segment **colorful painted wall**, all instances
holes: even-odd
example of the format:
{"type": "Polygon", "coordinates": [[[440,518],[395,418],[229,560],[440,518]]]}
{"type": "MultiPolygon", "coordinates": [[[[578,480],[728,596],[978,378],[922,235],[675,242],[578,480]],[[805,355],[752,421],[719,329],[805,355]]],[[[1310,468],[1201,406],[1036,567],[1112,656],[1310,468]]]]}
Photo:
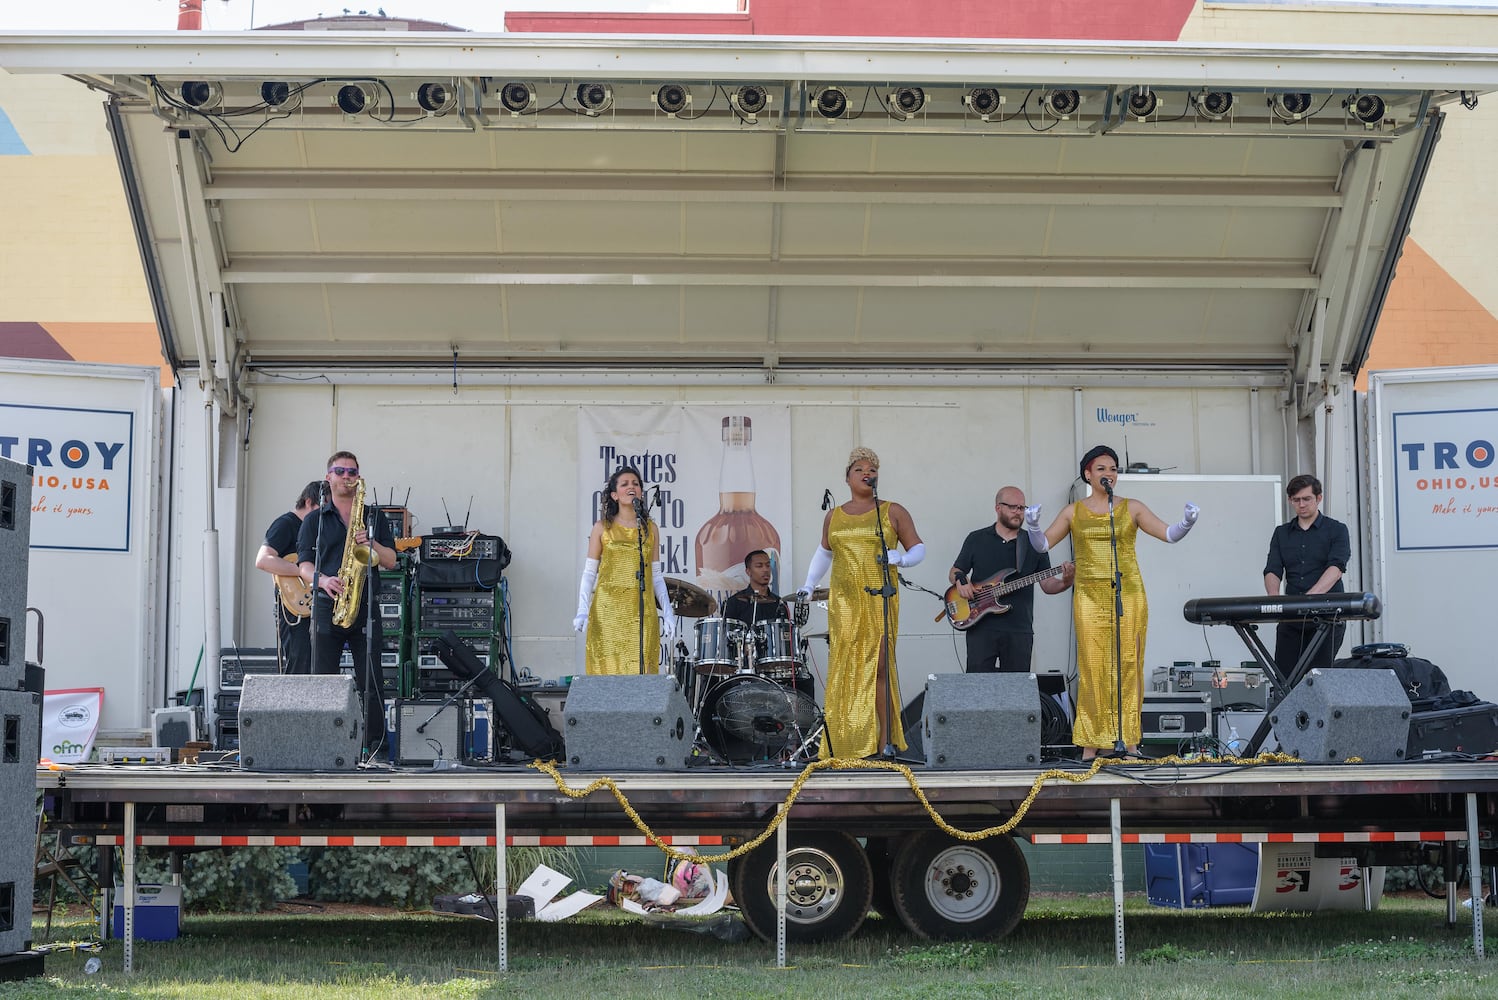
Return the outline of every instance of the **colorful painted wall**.
{"type": "MultiPolygon", "coordinates": [[[[14,76],[0,71],[0,276],[0,356],[162,366],[161,348],[117,165],[105,123],[100,95],[67,78],[14,76]]],[[[163,384],[170,384],[170,371],[163,370],[163,384]]]]}

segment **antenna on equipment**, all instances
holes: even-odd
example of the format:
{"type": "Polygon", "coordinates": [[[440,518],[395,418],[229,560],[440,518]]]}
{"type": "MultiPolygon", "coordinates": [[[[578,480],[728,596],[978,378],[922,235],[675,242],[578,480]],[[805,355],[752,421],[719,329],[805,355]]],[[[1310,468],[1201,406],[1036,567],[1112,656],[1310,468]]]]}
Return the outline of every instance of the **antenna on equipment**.
{"type": "Polygon", "coordinates": [[[467,531],[470,517],[473,500],[473,495],[470,495],[470,499],[461,530],[463,531],[467,531]]]}
{"type": "Polygon", "coordinates": [[[441,497],[440,501],[443,507],[446,520],[446,526],[442,529],[440,533],[457,533],[462,530],[452,525],[452,519],[445,501],[445,497],[441,497]]]}

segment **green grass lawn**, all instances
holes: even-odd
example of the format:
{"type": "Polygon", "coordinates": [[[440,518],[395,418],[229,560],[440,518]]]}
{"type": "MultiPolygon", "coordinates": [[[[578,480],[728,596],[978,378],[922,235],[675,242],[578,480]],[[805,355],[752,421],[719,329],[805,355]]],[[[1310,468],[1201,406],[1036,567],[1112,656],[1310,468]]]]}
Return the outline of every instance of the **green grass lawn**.
{"type": "MultiPolygon", "coordinates": [[[[101,973],[86,975],[81,953],[49,955],[46,979],[0,985],[0,999],[105,997],[322,1000],[401,997],[449,1000],[497,997],[611,1000],[618,998],[906,998],[932,1000],[973,997],[1184,998],[1312,998],[1357,996],[1439,998],[1498,997],[1498,936],[1487,937],[1488,961],[1473,959],[1470,923],[1447,929],[1443,901],[1389,897],[1375,914],[1251,915],[1243,908],[1183,912],[1154,908],[1138,897],[1127,903],[1128,965],[1114,966],[1111,897],[1036,897],[1015,933],[998,942],[936,943],[914,939],[894,920],[871,918],[853,939],[837,944],[790,947],[791,969],[774,968],[774,947],[754,939],[740,943],[645,925],[614,913],[589,914],[562,924],[511,922],[509,973],[496,973],[496,937],[492,923],[426,914],[355,917],[286,912],[255,916],[190,914],[179,941],[136,944],[136,974],[124,976],[119,942],[107,944],[101,973]]],[[[54,925],[52,940],[89,937],[92,925],[69,917],[54,925]]]]}

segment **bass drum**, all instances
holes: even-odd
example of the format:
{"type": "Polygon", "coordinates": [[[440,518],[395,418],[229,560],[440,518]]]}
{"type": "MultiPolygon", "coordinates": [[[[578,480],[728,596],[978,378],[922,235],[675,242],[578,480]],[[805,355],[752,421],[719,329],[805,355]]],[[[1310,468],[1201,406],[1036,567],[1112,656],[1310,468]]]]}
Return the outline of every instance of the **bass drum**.
{"type": "Polygon", "coordinates": [[[705,695],[699,720],[701,732],[709,747],[722,759],[731,763],[777,760],[803,749],[816,735],[821,724],[822,716],[814,701],[803,692],[784,687],[760,676],[740,673],[712,687],[705,695]]]}

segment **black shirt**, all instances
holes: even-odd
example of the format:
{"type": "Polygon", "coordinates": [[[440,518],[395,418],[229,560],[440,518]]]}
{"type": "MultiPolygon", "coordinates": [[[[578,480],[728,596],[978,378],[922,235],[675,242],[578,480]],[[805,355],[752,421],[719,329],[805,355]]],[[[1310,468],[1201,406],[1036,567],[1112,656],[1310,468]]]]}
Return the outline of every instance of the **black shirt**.
{"type": "MultiPolygon", "coordinates": [[[[298,562],[315,561],[318,573],[323,576],[336,575],[341,566],[347,533],[346,527],[338,511],[330,501],[306,517],[302,522],[298,539],[298,562]],[[320,548],[318,536],[318,523],[323,523],[320,548]],[[318,557],[314,560],[314,549],[318,549],[318,557]]],[[[364,517],[369,537],[388,548],[394,548],[393,531],[380,509],[365,504],[364,517]]],[[[315,595],[319,608],[331,604],[331,598],[319,587],[315,595]]],[[[369,599],[368,586],[361,595],[361,621],[363,607],[369,599]]]]}
{"type": "Polygon", "coordinates": [[[299,556],[299,534],[302,521],[295,512],[285,512],[275,519],[266,531],[264,544],[280,556],[299,556]]]}
{"type": "MultiPolygon", "coordinates": [[[[1335,566],[1344,573],[1351,555],[1348,527],[1343,523],[1319,513],[1308,529],[1301,529],[1296,518],[1277,526],[1272,536],[1264,570],[1264,575],[1273,574],[1283,581],[1285,594],[1306,594],[1329,566],[1335,566]]],[[[1328,592],[1337,593],[1344,592],[1343,581],[1340,577],[1328,592]]]]}
{"type": "Polygon", "coordinates": [[[752,588],[745,588],[726,599],[721,606],[721,614],[725,617],[735,619],[750,625],[766,620],[789,620],[789,615],[784,601],[772,594],[768,599],[757,600],[752,588]]]}
{"type": "MultiPolygon", "coordinates": [[[[1049,554],[1035,553],[1023,531],[1011,542],[997,535],[996,524],[969,533],[953,566],[966,576],[970,584],[981,584],[1004,569],[1014,570],[1007,579],[1014,579],[1050,568],[1049,554]]],[[[1010,610],[1002,615],[988,614],[973,627],[1006,631],[1033,632],[1034,585],[1023,587],[1004,596],[1001,602],[1010,606],[1010,610]]]]}

